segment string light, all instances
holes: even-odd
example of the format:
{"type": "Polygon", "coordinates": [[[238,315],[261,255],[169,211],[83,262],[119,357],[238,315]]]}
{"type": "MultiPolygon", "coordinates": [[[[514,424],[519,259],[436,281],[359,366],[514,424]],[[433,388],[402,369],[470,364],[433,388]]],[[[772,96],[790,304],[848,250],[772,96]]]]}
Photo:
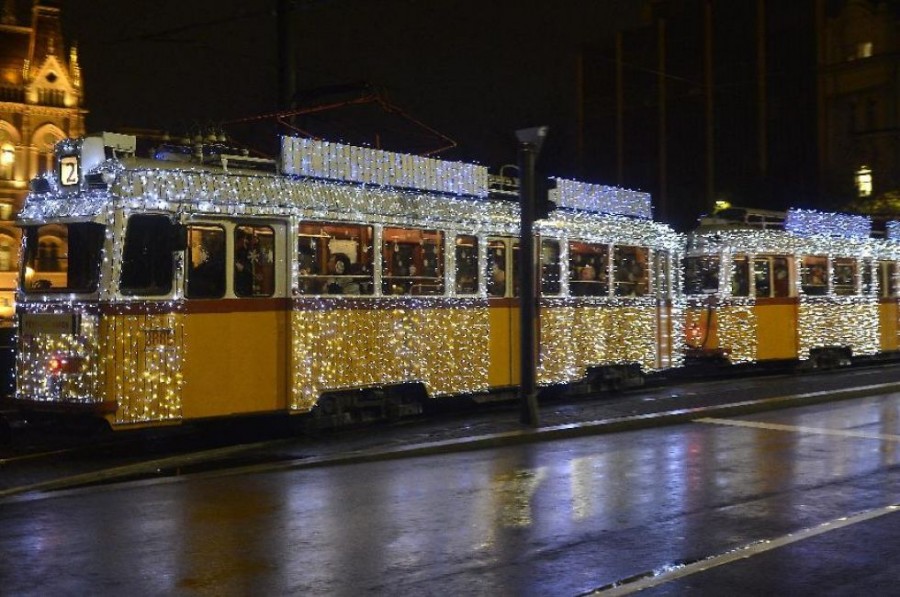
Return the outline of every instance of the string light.
{"type": "Polygon", "coordinates": [[[360,183],[384,187],[407,188],[451,194],[484,197],[488,196],[488,173],[486,167],[467,163],[449,161],[311,139],[285,136],[282,141],[282,165],[284,173],[289,175],[360,183]]]}
{"type": "Polygon", "coordinates": [[[786,231],[804,237],[817,235],[829,237],[836,237],[865,239],[871,236],[872,226],[871,219],[867,216],[820,212],[812,210],[791,209],[787,213],[784,225],[786,231]]]}
{"type": "Polygon", "coordinates": [[[560,207],[564,208],[616,215],[630,216],[645,219],[652,219],[652,206],[650,194],[612,186],[600,185],[559,178],[554,178],[556,188],[551,191],[549,199],[560,207]]]}

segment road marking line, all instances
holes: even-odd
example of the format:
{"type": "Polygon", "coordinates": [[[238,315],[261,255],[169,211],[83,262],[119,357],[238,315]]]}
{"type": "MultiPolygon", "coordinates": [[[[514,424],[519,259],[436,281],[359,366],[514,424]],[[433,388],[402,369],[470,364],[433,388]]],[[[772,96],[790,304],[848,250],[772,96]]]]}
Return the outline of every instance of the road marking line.
{"type": "Polygon", "coordinates": [[[73,452],[81,448],[66,448],[57,450],[37,453],[27,454],[19,456],[14,456],[6,458],[0,458],[0,466],[11,463],[20,461],[37,459],[49,456],[53,456],[73,452]]]}
{"type": "Polygon", "coordinates": [[[796,426],[732,419],[706,418],[698,418],[693,421],[699,423],[742,427],[791,432],[797,432],[844,437],[872,439],[900,442],[900,435],[871,433],[865,432],[796,426]]]}
{"type": "Polygon", "coordinates": [[[896,512],[900,507],[900,503],[888,506],[869,510],[853,515],[832,520],[817,526],[770,540],[764,540],[715,556],[681,566],[673,565],[640,577],[633,581],[602,588],[586,594],[593,596],[613,596],[626,595],[659,585],[756,555],[829,532],[896,512]]]}

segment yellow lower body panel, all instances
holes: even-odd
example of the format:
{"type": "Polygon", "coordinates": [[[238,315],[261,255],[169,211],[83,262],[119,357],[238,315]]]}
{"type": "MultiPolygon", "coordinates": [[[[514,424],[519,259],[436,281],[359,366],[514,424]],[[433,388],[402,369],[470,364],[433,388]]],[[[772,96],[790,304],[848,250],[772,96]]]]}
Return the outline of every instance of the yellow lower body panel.
{"type": "Polygon", "coordinates": [[[286,370],[288,361],[287,348],[287,311],[196,313],[185,317],[185,347],[183,412],[186,419],[282,410],[287,407],[286,370]]]}
{"type": "Polygon", "coordinates": [[[460,307],[412,308],[399,306],[395,308],[307,310],[295,311],[291,316],[293,366],[291,370],[291,409],[301,412],[312,410],[320,394],[327,391],[408,383],[423,383],[430,395],[445,395],[488,390],[489,313],[486,307],[460,307]]]}
{"type": "Polygon", "coordinates": [[[793,303],[785,304],[758,304],[754,308],[758,338],[756,359],[761,361],[785,359],[796,359],[798,355],[798,330],[797,305],[793,303]]]}
{"type": "Polygon", "coordinates": [[[898,342],[898,306],[896,302],[883,302],[879,306],[880,347],[882,351],[896,351],[900,345],[898,342]]]}
{"type": "Polygon", "coordinates": [[[489,327],[490,325],[488,383],[491,388],[507,387],[517,385],[520,380],[520,312],[518,307],[501,306],[489,308],[489,327]]]}
{"type": "Polygon", "coordinates": [[[658,361],[658,316],[656,306],[611,306],[603,305],[541,308],[540,353],[538,373],[538,382],[542,384],[566,383],[583,379],[589,367],[604,365],[638,363],[645,370],[654,370],[658,361]]]}
{"type": "Polygon", "coordinates": [[[854,355],[871,355],[890,345],[891,339],[896,344],[896,305],[893,312],[885,306],[879,308],[870,297],[833,297],[826,300],[818,300],[763,302],[750,305],[731,305],[717,306],[713,309],[692,308],[687,311],[686,328],[692,335],[689,341],[699,348],[701,341],[704,349],[722,349],[728,351],[732,362],[748,362],[787,359],[808,359],[812,350],[825,347],[849,347],[854,355]]]}

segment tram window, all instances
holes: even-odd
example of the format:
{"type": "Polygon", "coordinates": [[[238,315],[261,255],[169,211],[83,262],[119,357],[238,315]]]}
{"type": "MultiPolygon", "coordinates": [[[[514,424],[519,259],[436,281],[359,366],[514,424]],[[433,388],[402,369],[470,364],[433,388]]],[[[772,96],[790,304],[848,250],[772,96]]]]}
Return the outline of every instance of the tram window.
{"type": "Polygon", "coordinates": [[[733,296],[745,297],[749,296],[749,259],[745,256],[739,256],[734,258],[731,285],[731,292],[733,296]]]}
{"type": "Polygon", "coordinates": [[[275,249],[274,232],[272,228],[268,226],[239,225],[234,228],[234,237],[233,282],[235,295],[241,297],[252,297],[273,296],[275,288],[275,249]]]}
{"type": "Polygon", "coordinates": [[[61,225],[48,225],[25,228],[25,247],[23,277],[21,287],[26,292],[42,293],[47,292],[93,292],[98,288],[101,257],[105,237],[103,225],[86,222],[61,225]]]}
{"type": "Polygon", "coordinates": [[[856,295],[856,286],[855,282],[856,274],[856,264],[855,260],[846,258],[836,258],[833,263],[834,283],[834,293],[837,295],[856,295]]]}
{"type": "Polygon", "coordinates": [[[397,295],[409,294],[416,295],[442,295],[444,291],[444,281],[443,232],[418,229],[385,227],[383,231],[382,258],[382,290],[384,294],[397,295]]]}
{"type": "Polygon", "coordinates": [[[874,263],[870,261],[864,261],[861,265],[861,282],[863,295],[873,295],[876,291],[875,284],[875,280],[873,276],[873,271],[874,263]]]}
{"type": "Polygon", "coordinates": [[[488,273],[487,288],[488,295],[494,297],[506,297],[506,259],[507,251],[506,244],[501,240],[491,240],[488,247],[487,256],[488,273]]]}
{"type": "Polygon", "coordinates": [[[790,270],[788,258],[783,256],[772,256],[773,272],[772,270],[773,282],[773,297],[789,297],[792,295],[790,281],[790,270]]]}
{"type": "Polygon", "coordinates": [[[828,287],[827,266],[827,258],[823,256],[808,256],[802,258],[801,281],[801,287],[804,294],[811,295],[823,295],[827,294],[828,287]]]}
{"type": "Polygon", "coordinates": [[[658,297],[664,299],[670,296],[673,293],[671,271],[671,261],[672,257],[668,252],[662,251],[655,251],[653,257],[653,273],[655,281],[654,286],[658,297]]]}
{"type": "Polygon", "coordinates": [[[649,285],[648,272],[648,250],[644,248],[631,246],[615,246],[613,255],[615,287],[615,296],[643,296],[647,294],[649,285]]]}
{"type": "Polygon", "coordinates": [[[573,296],[607,296],[609,292],[609,279],[608,275],[609,263],[609,246],[604,244],[596,244],[580,242],[569,242],[569,266],[570,280],[569,284],[570,292],[573,296]]]}
{"type": "Polygon", "coordinates": [[[696,256],[685,258],[685,266],[684,293],[690,295],[718,293],[720,261],[718,256],[696,256]]]}
{"type": "Polygon", "coordinates": [[[374,291],[372,263],[373,227],[341,223],[302,222],[299,227],[298,240],[298,270],[299,293],[307,294],[371,295],[374,291]]]}
{"type": "Polygon", "coordinates": [[[896,286],[897,278],[897,263],[890,261],[879,261],[879,268],[880,295],[883,297],[893,297],[897,296],[896,286]]]}
{"type": "Polygon", "coordinates": [[[561,291],[561,282],[560,249],[558,241],[552,240],[541,240],[541,293],[547,295],[558,295],[561,291]]]}
{"type": "Polygon", "coordinates": [[[226,272],[225,263],[225,231],[220,226],[197,224],[188,226],[188,245],[189,255],[186,294],[187,298],[220,298],[224,296],[226,272]]]}
{"type": "Polygon", "coordinates": [[[455,262],[456,294],[478,294],[478,238],[470,235],[457,235],[455,242],[455,262]]]}
{"type": "Polygon", "coordinates": [[[756,297],[766,298],[772,296],[771,291],[772,287],[771,280],[771,261],[767,258],[754,260],[754,271],[755,293],[756,297]]]}
{"type": "Polygon", "coordinates": [[[753,268],[754,272],[755,296],[761,298],[772,297],[781,298],[791,296],[788,258],[783,256],[759,256],[754,259],[753,268]]]}
{"type": "Polygon", "coordinates": [[[133,215],[128,220],[125,234],[120,281],[121,293],[129,295],[166,295],[171,292],[174,269],[173,247],[169,241],[173,238],[174,224],[166,215],[133,215]]]}

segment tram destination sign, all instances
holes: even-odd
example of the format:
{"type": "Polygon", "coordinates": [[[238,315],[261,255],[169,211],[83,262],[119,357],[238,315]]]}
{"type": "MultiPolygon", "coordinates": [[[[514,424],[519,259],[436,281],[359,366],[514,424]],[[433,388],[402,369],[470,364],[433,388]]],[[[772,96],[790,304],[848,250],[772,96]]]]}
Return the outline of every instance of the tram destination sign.
{"type": "Polygon", "coordinates": [[[25,336],[48,335],[61,335],[74,334],[77,329],[78,318],[76,314],[29,313],[23,313],[21,316],[21,334],[25,336]]]}

